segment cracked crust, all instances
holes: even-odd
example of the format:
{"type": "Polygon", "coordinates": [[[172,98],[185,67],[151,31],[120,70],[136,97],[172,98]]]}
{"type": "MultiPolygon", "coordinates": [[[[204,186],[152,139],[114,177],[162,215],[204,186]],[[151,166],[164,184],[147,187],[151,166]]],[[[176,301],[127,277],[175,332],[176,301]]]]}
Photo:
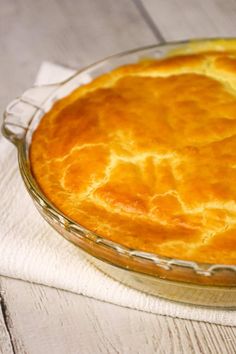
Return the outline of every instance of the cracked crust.
{"type": "Polygon", "coordinates": [[[222,41],[210,41],[208,46],[199,44],[160,60],[149,60],[119,68],[74,91],[71,95],[57,102],[41,121],[33,136],[30,152],[32,171],[41,189],[57,208],[78,223],[107,238],[129,247],[175,258],[211,263],[236,264],[236,81],[236,43],[232,40],[230,46],[222,41]]]}

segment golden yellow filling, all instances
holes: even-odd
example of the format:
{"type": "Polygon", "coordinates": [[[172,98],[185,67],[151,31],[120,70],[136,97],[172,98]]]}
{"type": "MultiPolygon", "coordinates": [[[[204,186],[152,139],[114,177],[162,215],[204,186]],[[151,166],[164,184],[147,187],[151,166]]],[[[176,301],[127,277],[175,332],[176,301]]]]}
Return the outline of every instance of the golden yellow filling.
{"type": "Polygon", "coordinates": [[[234,41],[230,49],[222,44],[209,47],[191,54],[183,53],[160,60],[148,61],[122,67],[76,90],[69,96],[56,103],[49,113],[44,116],[33,136],[30,153],[32,171],[41,189],[54,205],[73,220],[104,237],[129,247],[175,258],[212,263],[236,264],[236,46],[234,41]]]}

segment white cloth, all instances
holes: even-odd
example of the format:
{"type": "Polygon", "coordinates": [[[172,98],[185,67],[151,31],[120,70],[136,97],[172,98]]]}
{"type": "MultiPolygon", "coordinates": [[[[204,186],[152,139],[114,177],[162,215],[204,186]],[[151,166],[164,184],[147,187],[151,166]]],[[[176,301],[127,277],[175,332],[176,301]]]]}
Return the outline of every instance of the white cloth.
{"type": "MultiPolygon", "coordinates": [[[[127,307],[163,315],[232,326],[236,325],[236,311],[210,309],[176,303],[145,294],[127,287],[105,275],[88,262],[75,246],[64,239],[45,222],[36,210],[24,186],[19,174],[16,149],[0,135],[0,208],[1,212],[0,235],[0,274],[71,291],[104,301],[127,307]]],[[[46,62],[41,65],[37,79],[37,84],[50,83],[64,79],[74,71],[46,62]]]]}

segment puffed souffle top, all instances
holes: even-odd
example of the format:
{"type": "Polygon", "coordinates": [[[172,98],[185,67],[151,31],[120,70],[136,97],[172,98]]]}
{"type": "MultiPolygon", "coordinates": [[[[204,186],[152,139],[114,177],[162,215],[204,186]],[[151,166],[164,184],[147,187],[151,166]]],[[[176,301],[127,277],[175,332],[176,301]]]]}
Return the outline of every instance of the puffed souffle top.
{"type": "Polygon", "coordinates": [[[74,221],[105,238],[131,248],[173,258],[209,263],[236,264],[236,42],[219,40],[190,45],[161,59],[146,59],[137,63],[123,66],[97,78],[90,83],[78,88],[68,96],[56,102],[49,112],[44,115],[33,135],[30,150],[30,160],[32,172],[41,190],[54,206],[74,221]]]}

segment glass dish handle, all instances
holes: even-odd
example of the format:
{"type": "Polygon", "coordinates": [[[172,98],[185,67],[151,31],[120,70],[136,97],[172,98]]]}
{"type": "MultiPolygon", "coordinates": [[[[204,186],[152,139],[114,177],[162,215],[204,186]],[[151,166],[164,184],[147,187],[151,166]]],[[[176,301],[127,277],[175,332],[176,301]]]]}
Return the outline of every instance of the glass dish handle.
{"type": "Polygon", "coordinates": [[[24,92],[22,96],[12,101],[7,107],[4,113],[3,119],[2,130],[2,134],[10,141],[17,146],[21,142],[25,135],[32,119],[36,112],[40,111],[44,112],[42,105],[61,84],[52,84],[54,85],[36,86],[24,92]]]}

